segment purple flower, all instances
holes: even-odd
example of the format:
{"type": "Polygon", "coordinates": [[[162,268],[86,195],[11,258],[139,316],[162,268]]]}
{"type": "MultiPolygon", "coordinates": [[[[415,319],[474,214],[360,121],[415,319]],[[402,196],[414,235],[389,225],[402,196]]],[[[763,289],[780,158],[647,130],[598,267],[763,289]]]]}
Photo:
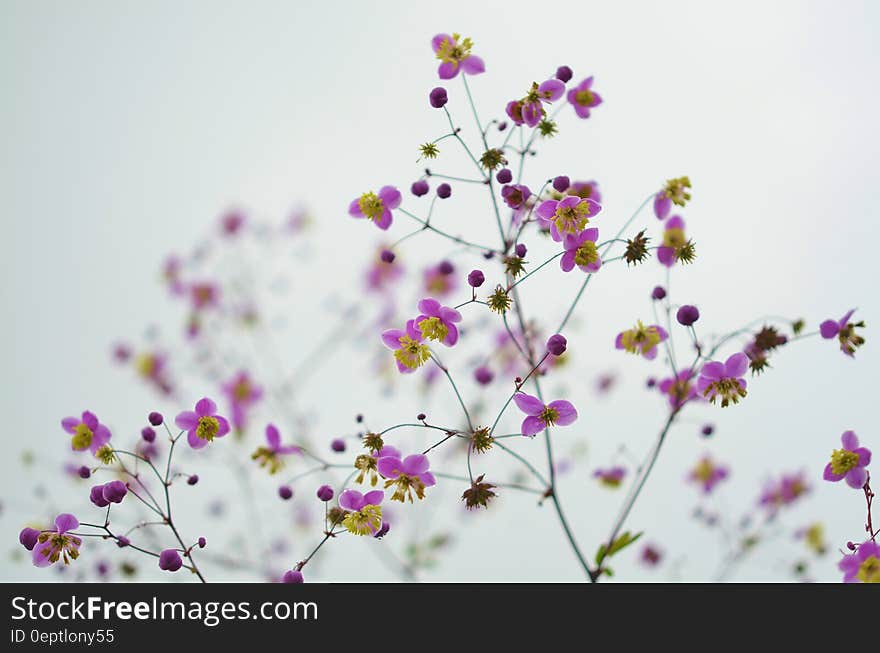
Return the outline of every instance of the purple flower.
{"type": "Polygon", "coordinates": [[[424,488],[436,485],[436,478],[428,471],[430,464],[426,455],[416,454],[402,459],[399,455],[378,457],[377,468],[380,474],[386,479],[385,488],[397,486],[391,499],[403,502],[407,499],[413,503],[413,490],[419,499],[424,499],[424,488]]]}
{"type": "Polygon", "coordinates": [[[372,262],[365,275],[366,285],[368,290],[381,292],[402,276],[404,272],[403,267],[393,254],[390,262],[386,253],[388,250],[383,246],[378,248],[377,253],[372,262]]]}
{"type": "Polygon", "coordinates": [[[838,564],[838,568],[845,573],[843,583],[880,583],[880,545],[873,541],[869,540],[859,545],[855,553],[844,556],[838,564]]]}
{"type": "Polygon", "coordinates": [[[335,438],[331,443],[331,449],[335,452],[344,452],[346,449],[346,445],[345,441],[341,438],[335,438]]]}
{"type": "Polygon", "coordinates": [[[379,191],[378,195],[370,191],[353,200],[349,206],[349,216],[360,219],[365,218],[371,220],[382,230],[387,230],[392,223],[392,210],[398,208],[402,200],[402,196],[399,190],[392,186],[383,186],[379,191]]]}
{"type": "Polygon", "coordinates": [[[349,532],[359,535],[375,535],[382,526],[382,511],[380,505],[384,498],[384,490],[375,490],[363,494],[358,491],[349,489],[342,492],[339,499],[339,506],[350,512],[343,520],[343,524],[349,532]]]}
{"type": "Polygon", "coordinates": [[[195,411],[183,411],[176,416],[175,421],[177,427],[188,432],[187,439],[190,446],[195,449],[200,449],[204,447],[216,437],[224,437],[231,429],[228,421],[217,413],[217,403],[206,397],[198,401],[195,406],[195,411]]]}
{"type": "Polygon", "coordinates": [[[639,354],[652,361],[657,355],[657,345],[668,339],[668,333],[659,325],[646,326],[638,320],[636,326],[632,329],[627,330],[618,334],[615,341],[615,348],[624,350],[630,353],[639,354]]]}
{"type": "Polygon", "coordinates": [[[248,372],[241,370],[234,376],[222,384],[221,388],[223,392],[232,405],[238,405],[248,408],[252,406],[263,397],[263,389],[254,383],[248,372]]]}
{"type": "Polygon", "coordinates": [[[590,109],[597,106],[602,103],[602,99],[599,94],[591,90],[594,77],[590,76],[568,91],[567,97],[568,101],[574,108],[576,113],[579,117],[585,119],[590,117],[590,109]]]}
{"type": "Polygon", "coordinates": [[[434,296],[441,297],[449,295],[457,286],[454,274],[455,268],[449,261],[442,261],[436,265],[426,268],[424,272],[424,288],[426,292],[434,296]]]}
{"type": "Polygon", "coordinates": [[[697,384],[697,389],[700,394],[714,404],[717,397],[721,396],[721,406],[726,407],[731,401],[736,405],[741,398],[746,396],[746,382],[743,375],[748,367],[748,356],[740,352],[729,357],[724,363],[713,361],[705,363],[701,371],[697,384]]]}
{"type": "Polygon", "coordinates": [[[454,33],[452,35],[442,34],[435,35],[432,40],[432,48],[436,56],[441,62],[438,68],[438,75],[440,79],[450,79],[456,77],[461,70],[464,74],[475,75],[485,72],[485,64],[481,58],[470,53],[474,42],[469,38],[461,39],[460,34],[454,33]]]}
{"type": "Polygon", "coordinates": [[[682,218],[678,216],[674,216],[666,222],[663,238],[663,244],[657,250],[657,254],[659,262],[667,267],[672,267],[679,258],[679,254],[687,243],[685,232],[685,224],[682,218]]]}
{"type": "Polygon", "coordinates": [[[707,494],[711,492],[716,485],[727,477],[729,473],[727,468],[717,464],[708,456],[704,456],[691,471],[688,477],[688,479],[700,485],[703,493],[707,494]]]}
{"type": "Polygon", "coordinates": [[[459,337],[458,328],[454,325],[462,320],[461,314],[455,309],[443,306],[436,300],[430,298],[424,298],[418,304],[418,308],[421,313],[415,320],[416,327],[420,330],[423,339],[438,341],[448,347],[453,347],[457,342],[459,337]]]}
{"type": "Polygon", "coordinates": [[[568,195],[577,196],[583,199],[591,199],[601,204],[601,194],[598,188],[598,182],[594,181],[574,181],[566,191],[568,195]]]}
{"type": "Polygon", "coordinates": [[[448,101],[447,91],[442,87],[436,87],[429,93],[429,99],[430,105],[434,108],[442,108],[448,101]]]}
{"type": "Polygon", "coordinates": [[[63,429],[68,433],[73,435],[71,442],[72,450],[83,451],[87,449],[94,454],[111,439],[111,433],[107,427],[99,423],[98,419],[91,411],[84,411],[79,419],[74,417],[64,418],[61,423],[63,429]]]}
{"type": "Polygon", "coordinates": [[[424,337],[422,333],[416,326],[416,320],[408,320],[405,330],[395,329],[388,330],[382,333],[381,338],[384,345],[394,351],[394,356],[398,369],[402,373],[412,373],[426,362],[430,356],[430,349],[423,343],[424,337]]]}
{"type": "Polygon", "coordinates": [[[281,581],[283,583],[299,584],[304,583],[304,577],[301,571],[297,570],[287,570],[283,575],[281,581]]]}
{"type": "MultiPolygon", "coordinates": [[[[32,548],[32,556],[33,564],[38,567],[48,566],[63,559],[65,565],[78,558],[82,539],[69,532],[79,528],[79,522],[73,514],[63,513],[57,516],[54,522],[54,527],[39,533],[36,543],[32,548]]],[[[30,541],[30,534],[28,534],[28,544],[30,541]]]]}
{"type": "Polygon", "coordinates": [[[599,479],[599,481],[603,486],[611,488],[616,488],[620,486],[626,474],[626,469],[620,466],[616,466],[606,469],[598,469],[593,472],[593,477],[599,479]]]}
{"type": "Polygon", "coordinates": [[[527,416],[522,422],[521,431],[524,436],[532,436],[544,429],[555,425],[564,426],[570,425],[576,420],[578,415],[576,410],[570,402],[565,400],[557,400],[545,405],[538,398],[519,391],[514,396],[514,402],[527,416]]]}
{"type": "Polygon", "coordinates": [[[168,549],[161,551],[158,562],[159,569],[171,572],[175,572],[183,566],[183,562],[179,553],[174,549],[168,549]]]}
{"type": "Polygon", "coordinates": [[[519,184],[504,185],[501,190],[501,196],[509,208],[516,210],[521,210],[525,206],[527,201],[531,195],[531,191],[527,186],[519,184]]]}
{"type": "Polygon", "coordinates": [[[282,446],[280,433],[277,427],[273,424],[267,424],[265,432],[267,445],[259,447],[256,450],[251,456],[251,460],[257,460],[260,467],[268,466],[268,470],[270,474],[274,474],[284,466],[284,461],[281,456],[295,453],[299,454],[302,451],[300,447],[293,445],[282,446]]]}
{"type": "Polygon", "coordinates": [[[823,480],[835,482],[845,479],[847,484],[854,489],[862,489],[867,481],[867,467],[871,460],[871,450],[859,446],[859,441],[854,431],[848,430],[841,435],[842,448],[832,451],[830,462],[824,467],[823,480]]]}
{"type": "Polygon", "coordinates": [[[538,125],[546,114],[542,103],[550,103],[561,98],[565,91],[564,83],[556,79],[549,79],[540,84],[534,83],[525,97],[520,100],[509,102],[506,107],[507,115],[518,125],[525,124],[532,128],[538,125]]]}
{"type": "Polygon", "coordinates": [[[602,207],[594,200],[571,195],[559,201],[548,200],[541,203],[535,211],[542,225],[549,228],[552,239],[560,243],[566,235],[577,235],[581,233],[589,222],[589,220],[600,212],[602,207]]]}
{"type": "Polygon", "coordinates": [[[771,513],[775,513],[779,508],[793,503],[810,490],[802,472],[797,472],[782,475],[778,481],[770,481],[765,487],[759,499],[759,503],[768,509],[771,513]]]}
{"type": "Polygon", "coordinates": [[[601,266],[602,261],[596,245],[596,241],[598,237],[598,228],[586,228],[578,235],[566,234],[563,241],[564,253],[560,260],[560,266],[563,271],[568,272],[572,270],[576,264],[583,272],[592,273],[597,272],[601,266]]]}
{"type": "Polygon", "coordinates": [[[677,375],[662,380],[659,384],[659,390],[667,396],[671,407],[674,410],[681,408],[685,403],[698,397],[697,389],[691,382],[694,376],[694,372],[690,368],[686,368],[679,371],[677,375]]]}
{"type": "Polygon", "coordinates": [[[851,309],[839,321],[827,320],[820,324],[820,332],[823,338],[830,339],[837,337],[840,343],[840,348],[842,352],[851,357],[854,355],[856,349],[865,343],[865,339],[861,336],[855,333],[855,329],[865,327],[864,321],[853,323],[849,321],[856,309],[851,309]]]}

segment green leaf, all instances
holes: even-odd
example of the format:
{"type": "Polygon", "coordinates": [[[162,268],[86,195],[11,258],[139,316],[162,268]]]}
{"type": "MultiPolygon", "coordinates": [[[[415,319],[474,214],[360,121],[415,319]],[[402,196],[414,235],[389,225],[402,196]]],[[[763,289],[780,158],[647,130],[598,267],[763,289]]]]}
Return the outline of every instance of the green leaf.
{"type": "Polygon", "coordinates": [[[642,532],[632,535],[628,530],[614,540],[608,548],[606,545],[600,545],[596,555],[596,562],[597,566],[601,566],[602,562],[606,557],[610,557],[636,541],[642,536],[642,532]]]}

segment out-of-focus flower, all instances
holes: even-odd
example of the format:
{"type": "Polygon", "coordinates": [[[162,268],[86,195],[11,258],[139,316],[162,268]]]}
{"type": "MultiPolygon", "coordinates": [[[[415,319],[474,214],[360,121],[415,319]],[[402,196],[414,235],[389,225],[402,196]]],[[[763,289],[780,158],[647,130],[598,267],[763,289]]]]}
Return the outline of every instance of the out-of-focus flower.
{"type": "Polygon", "coordinates": [[[678,261],[689,264],[695,257],[694,243],[686,238],[685,231],[685,221],[679,216],[673,216],[666,222],[664,231],[662,244],[657,250],[657,256],[660,263],[667,267],[672,267],[678,261]]]}
{"type": "Polygon", "coordinates": [[[98,450],[109,442],[111,438],[111,433],[107,427],[99,422],[98,418],[91,411],[85,411],[81,414],[81,418],[71,417],[64,418],[61,423],[63,430],[72,435],[71,444],[72,449],[76,451],[88,450],[93,454],[97,454],[98,450]]]}
{"type": "Polygon", "coordinates": [[[251,456],[251,459],[259,462],[260,467],[268,467],[269,474],[274,474],[284,466],[285,462],[281,456],[297,453],[298,455],[302,451],[300,447],[293,445],[281,445],[281,437],[278,428],[273,424],[267,424],[265,432],[267,445],[258,447],[251,456]]]}
{"type": "Polygon", "coordinates": [[[849,430],[841,435],[842,448],[832,451],[830,462],[825,466],[823,473],[823,480],[837,482],[845,479],[847,484],[854,489],[862,489],[867,481],[867,467],[871,460],[871,450],[859,446],[859,439],[853,431],[849,430]]]}
{"type": "Polygon", "coordinates": [[[438,75],[440,79],[450,79],[456,77],[460,70],[463,74],[476,75],[485,72],[485,62],[478,56],[471,54],[473,43],[470,38],[461,38],[460,34],[454,33],[451,36],[447,34],[436,34],[432,40],[432,48],[436,56],[441,62],[438,68],[438,75]]]}
{"type": "Polygon", "coordinates": [[[717,464],[707,455],[700,459],[697,464],[690,472],[688,478],[699,485],[705,494],[710,493],[719,482],[727,478],[729,472],[726,467],[717,464]]]}
{"type": "Polygon", "coordinates": [[[767,483],[759,498],[759,503],[772,513],[776,512],[782,507],[790,505],[809,491],[809,487],[802,472],[784,473],[778,480],[772,480],[767,483]]]}
{"type": "Polygon", "coordinates": [[[825,339],[830,339],[837,337],[840,343],[840,348],[842,352],[853,358],[856,349],[860,347],[865,343],[865,339],[854,331],[857,328],[862,328],[866,325],[863,320],[855,323],[849,321],[856,309],[851,309],[839,321],[831,320],[826,320],[820,324],[820,330],[821,336],[825,339]]]}
{"type": "Polygon", "coordinates": [[[657,345],[668,339],[668,333],[659,325],[646,326],[639,320],[634,328],[618,334],[615,341],[615,348],[639,355],[649,360],[656,358],[657,352],[657,345]]]}
{"type": "Polygon", "coordinates": [[[692,382],[694,375],[693,370],[688,368],[680,370],[674,377],[666,378],[660,381],[658,386],[660,391],[667,396],[670,406],[673,410],[678,409],[687,402],[698,397],[696,386],[692,382]]]}
{"type": "Polygon", "coordinates": [[[585,119],[590,118],[590,110],[602,103],[602,98],[599,94],[592,90],[593,78],[594,77],[590,76],[581,81],[578,85],[572,88],[568,91],[567,98],[568,102],[573,106],[576,113],[580,118],[585,119]]]}
{"type": "Polygon", "coordinates": [[[423,275],[424,279],[424,288],[427,294],[437,297],[444,297],[450,294],[457,287],[455,275],[455,267],[448,261],[442,261],[436,265],[426,268],[423,275]]]}
{"type": "Polygon", "coordinates": [[[615,466],[607,469],[598,469],[593,472],[593,477],[598,479],[600,484],[608,488],[618,488],[621,484],[626,474],[626,468],[619,466],[615,466]]]}

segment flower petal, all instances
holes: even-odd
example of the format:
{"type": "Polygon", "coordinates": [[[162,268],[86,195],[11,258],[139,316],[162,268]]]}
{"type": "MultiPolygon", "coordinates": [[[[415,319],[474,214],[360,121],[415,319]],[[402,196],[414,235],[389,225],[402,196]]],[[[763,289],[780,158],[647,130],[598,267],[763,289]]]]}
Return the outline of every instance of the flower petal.
{"type": "Polygon", "coordinates": [[[199,416],[193,411],[183,411],[176,416],[175,423],[177,427],[183,430],[190,430],[194,429],[198,426],[199,416]]]}
{"type": "Polygon", "coordinates": [[[559,202],[554,200],[548,200],[539,204],[535,212],[538,216],[548,220],[552,218],[556,211],[559,202]]]}
{"type": "Polygon", "coordinates": [[[340,507],[352,511],[359,511],[364,504],[364,497],[362,493],[356,490],[351,489],[347,489],[340,494],[339,503],[340,507]]]}
{"type": "Polygon", "coordinates": [[[519,409],[529,415],[536,415],[541,413],[544,408],[544,404],[538,398],[522,392],[517,392],[513,398],[519,409]]]}
{"type": "Polygon", "coordinates": [[[215,402],[205,396],[195,404],[195,413],[200,417],[214,415],[217,411],[217,406],[215,402]]]}
{"type": "Polygon", "coordinates": [[[825,320],[820,325],[820,333],[823,338],[827,339],[831,339],[835,337],[839,332],[840,328],[837,322],[833,320],[825,320]]]}
{"type": "Polygon", "coordinates": [[[63,533],[75,530],[79,527],[79,523],[76,517],[69,513],[62,513],[57,516],[55,520],[55,527],[58,533],[63,533]]]}
{"type": "Polygon", "coordinates": [[[200,449],[206,447],[209,441],[199,437],[196,430],[193,429],[188,431],[187,436],[187,441],[191,448],[196,449],[200,449]]]}
{"type": "Polygon", "coordinates": [[[564,426],[569,425],[577,419],[578,414],[572,403],[566,400],[555,400],[549,404],[549,407],[555,409],[559,415],[555,421],[557,425],[564,426]]]}
{"type": "Polygon", "coordinates": [[[837,482],[843,479],[845,475],[843,474],[836,474],[834,473],[830,462],[826,464],[826,465],[823,471],[823,480],[834,482],[837,482]]]}
{"type": "Polygon", "coordinates": [[[363,505],[379,505],[383,500],[385,494],[383,490],[373,490],[365,494],[363,498],[363,505]]]}
{"type": "Polygon", "coordinates": [[[725,361],[725,372],[726,376],[734,378],[740,378],[745,372],[748,367],[748,356],[741,352],[732,355],[725,361]]]}
{"type": "Polygon", "coordinates": [[[859,441],[856,435],[853,430],[848,430],[843,433],[841,437],[841,441],[843,446],[846,450],[852,451],[859,447],[859,441]]]}
{"type": "Polygon", "coordinates": [[[532,436],[546,428],[545,423],[539,418],[535,416],[528,416],[523,421],[521,425],[521,431],[524,436],[532,436]]]}
{"type": "Polygon", "coordinates": [[[430,466],[427,456],[420,454],[415,454],[406,457],[403,461],[403,472],[409,475],[418,475],[428,470],[430,466]]]}
{"type": "Polygon", "coordinates": [[[440,302],[432,298],[424,298],[418,302],[418,310],[425,315],[429,317],[439,317],[440,315],[441,306],[440,302]]]}
{"type": "Polygon", "coordinates": [[[485,64],[482,58],[475,55],[471,55],[461,61],[461,67],[464,73],[475,75],[485,72],[485,64]]]}
{"type": "Polygon", "coordinates": [[[867,472],[864,467],[858,467],[847,471],[845,479],[846,483],[851,487],[855,489],[862,489],[866,483],[867,477],[867,472]]]}
{"type": "Polygon", "coordinates": [[[383,477],[393,479],[398,477],[403,471],[403,464],[399,457],[395,456],[386,456],[378,458],[377,463],[377,467],[378,471],[383,477]]]}

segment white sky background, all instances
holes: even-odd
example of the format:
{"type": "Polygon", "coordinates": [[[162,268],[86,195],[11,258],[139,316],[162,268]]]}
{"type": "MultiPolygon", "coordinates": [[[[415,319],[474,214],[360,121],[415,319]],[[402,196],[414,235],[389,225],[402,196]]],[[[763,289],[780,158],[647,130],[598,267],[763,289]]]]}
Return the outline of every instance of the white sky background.
{"type": "MultiPolygon", "coordinates": [[[[834,550],[861,533],[865,505],[857,492],[820,481],[821,470],[844,429],[852,428],[876,453],[880,448],[876,410],[876,228],[874,202],[878,179],[878,4],[869,2],[403,3],[6,3],[0,9],[0,110],[4,259],[2,345],[6,379],[0,402],[3,417],[2,576],[14,580],[44,580],[49,574],[12,561],[18,531],[26,520],[43,517],[46,502],[33,497],[34,472],[21,470],[19,452],[24,446],[53,456],[66,446],[58,420],[89,406],[116,429],[135,430],[154,405],[171,414],[185,406],[164,406],[109,362],[108,346],[120,337],[136,338],[151,321],[174,332],[178,318],[157,278],[167,251],[188,251],[230,204],[279,221],[296,204],[308,205],[318,222],[319,254],[297,273],[299,307],[318,307],[336,283],[355,283],[379,232],[345,215],[351,197],[389,182],[406,190],[419,173],[416,145],[446,132],[442,114],[427,107],[427,92],[438,83],[430,36],[455,31],[472,36],[488,72],[470,80],[481,117],[501,116],[505,103],[567,63],[578,80],[591,73],[605,101],[587,122],[564,110],[560,135],[527,163],[525,181],[534,190],[555,173],[600,181],[604,202],[600,233],[607,237],[665,178],[689,174],[695,198],[683,213],[700,256],[694,267],[673,270],[674,301],[701,307],[700,333],[722,332],[766,313],[806,317],[810,328],[857,305],[868,342],[853,361],[817,337],[782,352],[739,407],[701,411],[674,432],[628,524],[669,552],[665,567],[646,574],[635,563],[635,549],[615,566],[624,579],[670,578],[672,560],[686,556],[680,575],[689,580],[710,579],[722,548],[718,537],[688,519],[698,494],[680,480],[704,450],[731,465],[734,474],[720,495],[735,514],[755,500],[767,475],[804,468],[815,481],[810,498],[782,519],[790,528],[821,520],[834,550]],[[720,427],[714,440],[700,440],[695,433],[705,416],[720,427]]],[[[577,368],[564,385],[581,413],[579,424],[553,436],[564,453],[568,437],[587,436],[591,456],[561,481],[560,493],[586,553],[593,554],[624,495],[598,490],[588,474],[609,462],[622,441],[641,457],[663,419],[664,403],[642,390],[644,376],[661,370],[611,349],[614,333],[651,314],[647,295],[663,275],[654,263],[636,272],[609,266],[590,284],[573,347],[577,368]],[[596,375],[610,368],[624,375],[613,397],[600,403],[590,391],[596,375]]],[[[549,506],[537,510],[530,499],[511,498],[488,518],[460,520],[455,486],[444,491],[436,528],[457,528],[455,545],[430,580],[577,580],[581,578],[549,506]]],[[[402,382],[395,402],[379,402],[366,387],[369,364],[359,359],[352,375],[343,359],[315,379],[310,394],[328,435],[353,431],[352,414],[367,410],[380,425],[413,418],[426,401],[402,382]]],[[[437,216],[453,229],[494,244],[494,225],[484,193],[458,187],[437,216]]],[[[391,580],[354,542],[340,542],[323,560],[320,579],[391,580]]],[[[579,282],[552,268],[525,298],[554,325],[579,282]]],[[[785,540],[760,550],[737,580],[783,580],[803,545],[785,540]]],[[[448,83],[451,111],[466,135],[473,127],[459,78],[448,83]]],[[[415,269],[420,252],[452,251],[426,234],[410,242],[402,255],[415,269]]],[[[810,568],[819,580],[839,580],[834,552],[810,568]]],[[[431,167],[454,174],[470,172],[456,155],[431,167]]],[[[538,440],[520,444],[543,463],[538,440]]],[[[390,232],[397,238],[409,228],[401,215],[390,232]]],[[[649,211],[635,224],[658,228],[649,211]]],[[[298,560],[311,545],[312,535],[291,556],[298,560]]],[[[297,334],[313,340],[309,325],[299,322],[297,334]]],[[[267,485],[267,513],[278,506],[267,485]]],[[[190,401],[217,389],[193,389],[190,401]]],[[[423,208],[405,193],[405,206],[423,208]]]]}

